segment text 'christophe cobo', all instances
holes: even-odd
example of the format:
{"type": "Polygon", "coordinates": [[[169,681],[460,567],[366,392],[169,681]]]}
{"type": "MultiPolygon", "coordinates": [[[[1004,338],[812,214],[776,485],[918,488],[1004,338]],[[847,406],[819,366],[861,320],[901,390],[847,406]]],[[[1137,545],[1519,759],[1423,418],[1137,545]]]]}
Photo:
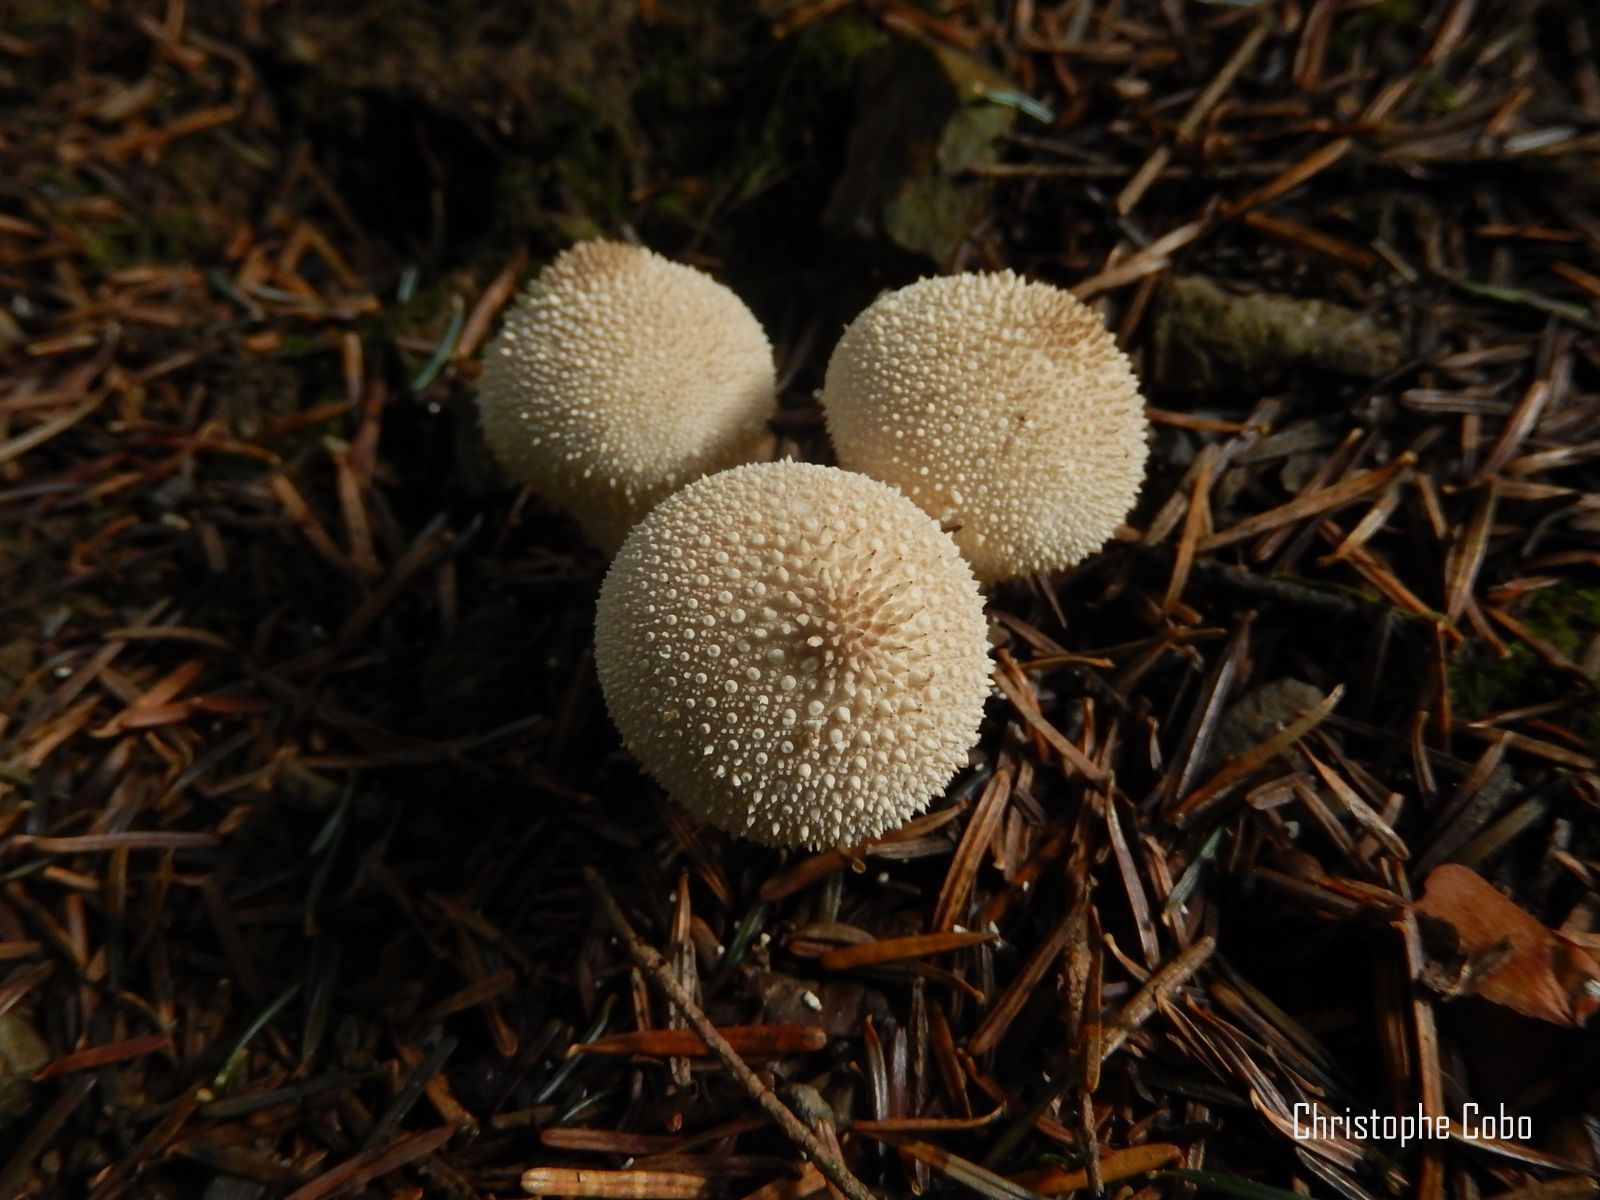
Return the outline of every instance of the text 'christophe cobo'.
{"type": "Polygon", "coordinates": [[[1533,1135],[1531,1118],[1510,1113],[1501,1104],[1496,1112],[1484,1112],[1476,1102],[1463,1105],[1458,1118],[1426,1114],[1419,1105],[1414,1113],[1382,1114],[1374,1110],[1363,1113],[1346,1110],[1342,1113],[1330,1113],[1303,1102],[1293,1106],[1293,1136],[1298,1140],[1341,1138],[1359,1141],[1375,1140],[1398,1143],[1401,1147],[1415,1141],[1455,1137],[1469,1141],[1530,1141],[1533,1135]]]}

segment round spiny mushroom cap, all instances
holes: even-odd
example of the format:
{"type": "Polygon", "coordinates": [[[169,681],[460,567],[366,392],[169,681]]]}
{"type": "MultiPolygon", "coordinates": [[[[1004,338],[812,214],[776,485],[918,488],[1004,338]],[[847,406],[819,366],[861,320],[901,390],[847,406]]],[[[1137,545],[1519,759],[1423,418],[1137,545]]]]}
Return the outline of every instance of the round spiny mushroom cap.
{"type": "Polygon", "coordinates": [[[486,440],[508,474],[574,515],[597,546],[613,551],[631,526],[665,496],[694,478],[754,458],[775,403],[772,349],[755,317],[733,293],[703,273],[633,245],[587,240],[562,253],[530,283],[486,351],[478,399],[486,440]]]}
{"type": "Polygon", "coordinates": [[[846,330],[829,363],[822,398],[828,428],[841,465],[895,485],[948,529],[985,583],[1068,566],[1096,550],[1115,530],[1135,502],[1147,457],[1143,403],[1130,365],[1094,312],[1063,290],[1005,272],[928,278],[875,300],[846,330]]]}
{"type": "Polygon", "coordinates": [[[989,685],[987,625],[976,581],[951,539],[894,489],[865,477],[829,467],[787,461],[739,467],[693,483],[661,504],[633,530],[612,564],[598,602],[595,657],[605,699],[628,747],[676,800],[709,823],[769,844],[814,847],[856,843],[899,825],[946,785],[975,742],[989,685]]]}

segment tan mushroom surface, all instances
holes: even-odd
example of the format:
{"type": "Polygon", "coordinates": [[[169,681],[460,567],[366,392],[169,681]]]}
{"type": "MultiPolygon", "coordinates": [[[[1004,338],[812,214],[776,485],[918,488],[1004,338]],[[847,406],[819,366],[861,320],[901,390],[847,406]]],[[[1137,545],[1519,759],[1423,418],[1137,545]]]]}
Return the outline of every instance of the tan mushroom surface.
{"type": "Polygon", "coordinates": [[[1005,271],[925,279],[877,298],[845,331],[829,362],[821,401],[839,464],[894,485],[949,530],[984,583],[1074,565],[1110,538],[1136,501],[1146,465],[1146,421],[1137,378],[1097,314],[1064,290],[1005,271]]]}
{"type": "Polygon", "coordinates": [[[574,516],[597,547],[613,552],[631,526],[661,499],[692,479],[757,457],[775,403],[773,351],[757,319],[733,292],[706,274],[637,246],[595,239],[572,246],[543,269],[511,306],[498,333],[485,350],[477,397],[486,440],[508,475],[574,516]]]}
{"type": "Polygon", "coordinates": [[[987,626],[977,582],[951,539],[896,490],[863,476],[828,467],[787,461],[734,468],[691,484],[666,500],[634,528],[614,560],[601,590],[596,619],[596,662],[605,700],[628,748],[679,804],[715,826],[768,844],[813,847],[857,843],[901,824],[944,788],[975,742],[990,685],[987,626]]]}

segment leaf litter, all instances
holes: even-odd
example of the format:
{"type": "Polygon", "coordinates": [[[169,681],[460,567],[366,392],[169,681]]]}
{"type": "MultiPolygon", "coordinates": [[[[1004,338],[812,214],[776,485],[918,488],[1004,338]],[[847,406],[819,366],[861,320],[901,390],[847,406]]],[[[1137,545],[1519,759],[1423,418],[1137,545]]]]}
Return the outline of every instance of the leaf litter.
{"type": "Polygon", "coordinates": [[[586,1195],[1063,1194],[1505,1198],[1555,1200],[1593,1194],[1589,1017],[1595,1005],[1600,481],[1600,226],[1592,183],[1600,105],[1591,14],[1581,5],[1033,3],[566,3],[445,20],[426,6],[140,3],[110,10],[25,4],[0,38],[0,279],[9,298],[0,330],[0,1002],[0,1196],[586,1195]],[[1090,296],[1151,381],[1152,476],[1122,535],[1079,570],[994,594],[999,687],[970,767],[909,827],[869,845],[787,858],[694,826],[636,773],[603,717],[586,644],[601,564],[567,525],[492,476],[471,424],[472,359],[524,272],[574,236],[629,233],[724,275],[756,305],[786,359],[782,449],[826,460],[812,396],[835,331],[878,290],[932,269],[1017,268],[1090,296]],[[885,180],[844,152],[890,62],[980,66],[986,89],[919,115],[919,138],[951,150],[885,180]],[[1295,1104],[1455,1117],[1468,1098],[1530,1114],[1532,1140],[1429,1142],[1417,1150],[1295,1134],[1295,1104]],[[1184,287],[1255,331],[1243,347],[1173,322],[1184,287]]]}

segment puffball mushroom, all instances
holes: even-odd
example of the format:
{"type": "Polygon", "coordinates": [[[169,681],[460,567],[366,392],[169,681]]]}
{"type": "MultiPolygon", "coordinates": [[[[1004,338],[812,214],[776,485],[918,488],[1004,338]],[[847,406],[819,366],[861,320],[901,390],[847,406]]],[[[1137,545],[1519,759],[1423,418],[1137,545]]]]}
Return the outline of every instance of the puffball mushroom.
{"type": "Polygon", "coordinates": [[[1144,475],[1146,422],[1137,378],[1096,314],[1066,291],[1004,271],[929,278],[881,296],[846,329],[828,364],[821,402],[839,464],[892,484],[947,528],[985,583],[1072,565],[1097,549],[1116,529],[1136,499],[1144,475]]]}
{"type": "Polygon", "coordinates": [[[736,467],[691,484],[661,503],[629,533],[602,586],[596,617],[596,665],[607,705],[631,752],[679,804],[717,827],[772,845],[818,847],[859,842],[899,825],[946,785],[976,740],[990,678],[986,619],[977,582],[948,535],[892,487],[836,468],[784,461],[736,467]]]}
{"type": "Polygon", "coordinates": [[[636,246],[604,240],[581,242],[559,255],[524,290],[486,351],[477,395],[486,440],[505,471],[575,517],[597,547],[614,551],[629,528],[661,499],[692,479],[754,458],[775,405],[775,368],[770,344],[757,320],[734,293],[704,273],[636,246]]]}

